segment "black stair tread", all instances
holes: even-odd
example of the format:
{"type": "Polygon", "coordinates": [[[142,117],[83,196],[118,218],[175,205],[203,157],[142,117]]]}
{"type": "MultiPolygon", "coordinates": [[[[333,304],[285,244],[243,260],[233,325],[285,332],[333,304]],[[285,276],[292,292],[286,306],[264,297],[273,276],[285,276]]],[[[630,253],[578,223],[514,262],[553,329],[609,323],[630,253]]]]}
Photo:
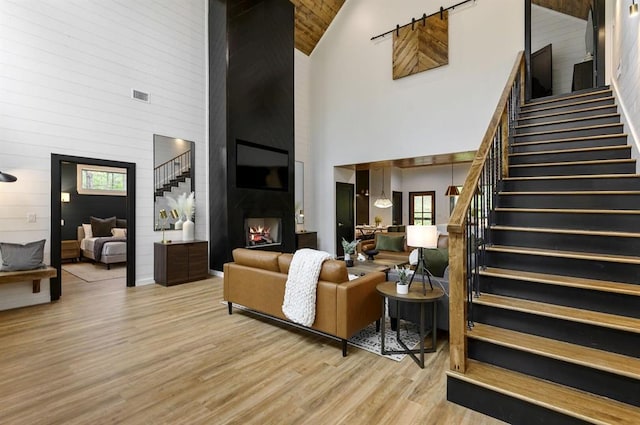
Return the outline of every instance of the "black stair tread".
{"type": "Polygon", "coordinates": [[[640,210],[613,210],[591,209],[587,209],[547,208],[514,208],[496,207],[494,211],[505,212],[551,213],[583,214],[616,214],[635,215],[640,214],[640,210]]]}
{"type": "Polygon", "coordinates": [[[487,251],[508,253],[512,253],[528,255],[535,255],[549,257],[566,258],[584,260],[630,264],[636,264],[640,265],[640,257],[611,254],[570,251],[535,248],[497,245],[492,245],[485,248],[487,251]]]}
{"type": "Polygon", "coordinates": [[[602,178],[600,179],[621,178],[640,178],[640,174],[610,174],[588,175],[577,175],[555,176],[533,176],[511,177],[506,177],[502,180],[509,181],[534,180],[538,180],[571,179],[595,179],[602,178]]]}
{"type": "Polygon", "coordinates": [[[577,102],[580,99],[588,96],[592,96],[598,94],[605,94],[611,92],[611,88],[602,88],[593,90],[583,91],[566,95],[556,96],[544,98],[541,100],[536,100],[527,102],[522,105],[524,107],[528,107],[538,105],[547,104],[551,104],[558,101],[563,101],[569,99],[576,99],[577,102]]]}
{"type": "MultiPolygon", "coordinates": [[[[540,102],[536,104],[531,103],[522,105],[523,106],[520,108],[531,107],[533,108],[526,110],[520,110],[520,114],[532,114],[558,108],[565,107],[572,107],[578,105],[582,105],[586,107],[591,104],[603,101],[615,100],[613,96],[604,96],[606,97],[595,98],[584,100],[577,100],[574,102],[563,104],[562,105],[554,104],[554,102],[540,102]],[[532,106],[538,106],[534,108],[532,106]]],[[[608,105],[610,106],[616,105],[614,104],[608,105]]]]}
{"type": "Polygon", "coordinates": [[[626,137],[629,135],[626,133],[621,133],[615,134],[595,135],[591,136],[573,137],[569,138],[546,140],[538,141],[520,142],[512,144],[512,146],[517,147],[533,145],[548,144],[568,142],[588,140],[592,140],[605,139],[616,137],[626,137]]]}
{"type": "Polygon", "coordinates": [[[596,160],[572,161],[553,162],[547,163],[521,164],[517,164],[509,165],[510,168],[535,167],[555,166],[572,165],[584,165],[607,164],[624,163],[635,162],[635,159],[631,158],[632,159],[618,159],[596,160]]]}
{"type": "Polygon", "coordinates": [[[636,318],[564,306],[497,295],[486,293],[481,293],[479,297],[474,298],[473,301],[476,304],[541,316],[554,318],[567,321],[580,323],[628,332],[635,333],[640,333],[640,319],[636,318]]]}
{"type": "Polygon", "coordinates": [[[596,119],[615,117],[620,117],[620,113],[614,113],[610,114],[606,114],[583,117],[580,117],[550,121],[546,121],[541,123],[529,124],[517,125],[513,128],[518,129],[532,128],[531,127],[550,125],[557,124],[561,124],[575,122],[579,124],[580,121],[586,121],[596,119]]]}
{"type": "Polygon", "coordinates": [[[467,368],[465,372],[459,372],[452,370],[446,372],[448,376],[457,379],[530,403],[588,422],[604,425],[637,425],[640,421],[640,409],[627,404],[551,382],[470,359],[467,362],[467,368]]]}
{"type": "MultiPolygon", "coordinates": [[[[553,112],[545,114],[541,114],[527,117],[522,117],[518,119],[525,120],[543,118],[547,118],[562,117],[563,115],[583,113],[586,112],[596,111],[613,107],[617,107],[613,103],[612,105],[592,106],[590,107],[586,106],[585,108],[572,110],[562,111],[553,112]]],[[[525,112],[529,113],[530,111],[525,112]]]]}
{"type": "Polygon", "coordinates": [[[548,130],[535,132],[515,134],[513,138],[535,136],[547,134],[552,134],[568,132],[585,130],[596,129],[601,129],[605,128],[619,126],[623,125],[620,123],[610,123],[608,124],[601,124],[588,126],[584,126],[572,128],[560,129],[548,130]]]}
{"type": "Polygon", "coordinates": [[[538,283],[584,289],[605,292],[621,294],[640,297],[640,285],[609,281],[592,279],[570,276],[556,275],[492,267],[488,267],[479,271],[480,276],[487,276],[508,279],[512,279],[538,283]]]}
{"type": "Polygon", "coordinates": [[[632,148],[627,145],[619,145],[617,146],[602,146],[583,148],[561,149],[542,151],[528,152],[510,153],[509,155],[510,157],[521,156],[528,156],[550,154],[560,154],[586,152],[602,151],[613,150],[629,150],[632,148]]]}
{"type": "Polygon", "coordinates": [[[471,338],[510,348],[591,368],[634,379],[640,380],[640,359],[632,357],[565,342],[492,326],[481,323],[476,323],[472,329],[466,331],[466,335],[471,338]]]}

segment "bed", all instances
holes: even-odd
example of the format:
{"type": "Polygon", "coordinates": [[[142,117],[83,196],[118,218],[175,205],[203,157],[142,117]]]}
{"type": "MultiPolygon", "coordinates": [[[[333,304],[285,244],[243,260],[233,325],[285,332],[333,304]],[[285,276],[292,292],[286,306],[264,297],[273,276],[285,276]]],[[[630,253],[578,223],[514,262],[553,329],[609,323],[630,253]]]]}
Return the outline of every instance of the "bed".
{"type": "Polygon", "coordinates": [[[83,225],[77,227],[77,238],[79,242],[81,254],[81,258],[88,258],[96,262],[103,263],[110,269],[110,265],[116,263],[121,263],[126,262],[126,230],[118,233],[110,237],[87,237],[87,225],[83,225]]]}

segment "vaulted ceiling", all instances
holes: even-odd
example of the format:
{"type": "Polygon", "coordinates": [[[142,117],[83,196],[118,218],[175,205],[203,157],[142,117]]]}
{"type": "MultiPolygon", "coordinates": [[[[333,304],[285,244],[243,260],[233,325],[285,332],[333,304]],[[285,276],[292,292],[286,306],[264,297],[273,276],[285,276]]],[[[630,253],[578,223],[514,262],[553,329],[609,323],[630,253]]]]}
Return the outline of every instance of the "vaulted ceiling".
{"type": "MultiPolygon", "coordinates": [[[[295,48],[309,56],[341,8],[345,0],[289,0],[295,5],[295,48]]],[[[532,3],[558,12],[587,20],[591,0],[532,0],[532,3]]]]}
{"type": "Polygon", "coordinates": [[[591,0],[532,0],[532,3],[561,13],[579,18],[585,20],[587,19],[590,6],[591,0]]]}
{"type": "Polygon", "coordinates": [[[295,48],[309,56],[317,44],[344,3],[345,0],[291,0],[295,7],[295,48]]]}

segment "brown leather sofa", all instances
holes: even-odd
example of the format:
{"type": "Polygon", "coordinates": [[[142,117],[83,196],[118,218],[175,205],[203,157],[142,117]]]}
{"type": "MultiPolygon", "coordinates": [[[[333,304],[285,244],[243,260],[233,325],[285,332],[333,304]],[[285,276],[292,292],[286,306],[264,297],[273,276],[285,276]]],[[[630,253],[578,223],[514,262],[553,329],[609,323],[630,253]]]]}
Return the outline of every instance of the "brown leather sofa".
{"type": "MultiPolygon", "coordinates": [[[[371,323],[376,321],[378,326],[382,315],[381,298],[375,289],[378,283],[385,281],[385,274],[380,272],[369,273],[349,282],[347,269],[344,261],[328,260],[323,263],[317,287],[315,321],[310,328],[341,339],[344,357],[347,351],[347,339],[371,323]]],[[[236,303],[249,309],[288,321],[282,310],[287,275],[293,255],[242,248],[233,249],[234,262],[224,264],[224,300],[228,302],[229,314],[232,314],[232,304],[236,303]]]]}
{"type": "MultiPolygon", "coordinates": [[[[375,233],[375,239],[362,241],[358,245],[358,251],[363,253],[369,250],[378,249],[378,253],[375,257],[375,259],[382,260],[394,260],[409,262],[409,255],[414,248],[407,246],[406,237],[406,232],[383,232],[379,233],[375,233]],[[382,243],[388,247],[392,246],[395,250],[388,250],[377,248],[381,245],[379,241],[380,238],[387,238],[396,239],[402,237],[403,239],[401,244],[395,243],[389,243],[389,239],[388,239],[382,243]]],[[[438,238],[438,248],[448,248],[448,235],[444,234],[440,234],[438,238]]]]}

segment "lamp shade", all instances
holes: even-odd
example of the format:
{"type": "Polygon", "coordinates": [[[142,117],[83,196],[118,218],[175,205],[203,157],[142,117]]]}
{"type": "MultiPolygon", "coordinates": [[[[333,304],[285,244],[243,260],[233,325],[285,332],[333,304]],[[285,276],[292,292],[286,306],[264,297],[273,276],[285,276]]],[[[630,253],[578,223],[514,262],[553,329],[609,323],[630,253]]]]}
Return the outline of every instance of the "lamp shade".
{"type": "Polygon", "coordinates": [[[455,186],[452,185],[447,188],[445,195],[446,196],[459,196],[460,193],[459,192],[458,188],[455,186]]]}
{"type": "Polygon", "coordinates": [[[411,247],[430,248],[436,248],[438,240],[438,233],[436,225],[407,225],[407,245],[411,247]]]}
{"type": "Polygon", "coordinates": [[[391,200],[385,196],[383,192],[380,198],[376,199],[374,202],[374,206],[378,208],[389,208],[393,205],[391,200]]]}

